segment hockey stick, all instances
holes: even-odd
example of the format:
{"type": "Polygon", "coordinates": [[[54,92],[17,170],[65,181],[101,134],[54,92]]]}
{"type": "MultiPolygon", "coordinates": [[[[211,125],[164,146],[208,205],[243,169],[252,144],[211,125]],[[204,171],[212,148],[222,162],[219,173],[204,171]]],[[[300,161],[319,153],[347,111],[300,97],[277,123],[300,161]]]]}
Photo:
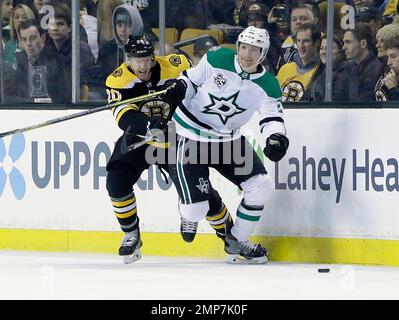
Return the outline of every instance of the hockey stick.
{"type": "Polygon", "coordinates": [[[158,137],[167,133],[163,130],[158,130],[158,132],[154,134],[148,132],[145,136],[137,134],[132,133],[131,135],[133,135],[137,137],[144,139],[141,141],[136,142],[130,145],[127,144],[127,138],[128,132],[131,126],[129,126],[123,136],[120,149],[122,154],[125,154],[138,148],[150,142],[157,142],[162,143],[162,141],[158,137]]]}
{"type": "Polygon", "coordinates": [[[193,44],[194,43],[198,40],[205,38],[209,38],[211,36],[206,35],[202,35],[200,36],[199,36],[187,39],[177,42],[174,44],[172,45],[176,48],[174,49],[180,49],[182,47],[193,44]]]}
{"type": "MultiPolygon", "coordinates": [[[[160,133],[165,134],[167,129],[163,130],[159,130],[154,134],[147,132],[145,136],[133,133],[129,133],[129,131],[131,127],[131,125],[129,125],[127,129],[124,133],[121,143],[120,150],[122,154],[125,154],[133,150],[137,149],[137,148],[150,142],[158,142],[162,143],[158,137],[162,134],[160,133]],[[134,143],[130,145],[127,144],[127,135],[130,135],[134,135],[144,140],[140,141],[134,143]]],[[[169,123],[171,120],[173,114],[177,106],[175,106],[172,111],[171,109],[168,116],[166,119],[169,123]]],[[[163,91],[166,91],[171,88],[173,88],[177,85],[174,82],[173,84],[163,91]]]]}
{"type": "Polygon", "coordinates": [[[57,118],[50,120],[37,124],[22,128],[12,130],[6,132],[0,133],[0,138],[18,133],[24,132],[48,126],[54,124],[84,116],[106,110],[125,104],[134,103],[158,96],[165,93],[167,89],[165,89],[160,91],[140,96],[129,99],[106,105],[95,108],[89,109],[81,112],[66,116],[57,118]]]}

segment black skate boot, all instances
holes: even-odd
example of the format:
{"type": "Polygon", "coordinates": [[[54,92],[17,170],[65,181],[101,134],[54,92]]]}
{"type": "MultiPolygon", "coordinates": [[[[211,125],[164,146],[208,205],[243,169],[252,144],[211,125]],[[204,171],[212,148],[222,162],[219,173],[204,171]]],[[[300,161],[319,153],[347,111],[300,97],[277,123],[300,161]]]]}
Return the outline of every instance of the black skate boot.
{"type": "Polygon", "coordinates": [[[141,252],[140,248],[142,247],[142,242],[140,236],[140,231],[138,227],[136,230],[130,232],[126,232],[124,237],[122,241],[121,247],[119,249],[119,255],[124,257],[123,263],[125,264],[129,264],[134,262],[140,259],[141,257],[141,252]]]}
{"type": "Polygon", "coordinates": [[[231,234],[227,234],[225,240],[225,245],[224,250],[228,255],[226,259],[226,263],[239,264],[264,264],[268,262],[268,251],[259,244],[254,244],[249,241],[239,241],[231,234]]]}
{"type": "Polygon", "coordinates": [[[198,222],[192,222],[188,220],[181,216],[181,222],[180,229],[181,235],[184,241],[189,243],[193,241],[195,237],[197,230],[198,226],[198,222]]]}

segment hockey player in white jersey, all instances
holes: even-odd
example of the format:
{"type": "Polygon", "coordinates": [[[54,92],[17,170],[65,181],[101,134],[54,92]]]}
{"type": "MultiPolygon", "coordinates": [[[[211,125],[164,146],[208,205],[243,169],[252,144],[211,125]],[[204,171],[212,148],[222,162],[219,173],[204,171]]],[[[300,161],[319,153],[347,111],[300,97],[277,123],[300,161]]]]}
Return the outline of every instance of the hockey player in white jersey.
{"type": "Polygon", "coordinates": [[[181,232],[184,239],[189,232],[194,238],[198,222],[204,218],[209,209],[209,196],[213,188],[209,178],[209,166],[214,168],[243,191],[243,198],[236,212],[236,222],[225,240],[225,250],[228,255],[227,262],[252,264],[268,262],[267,250],[260,245],[251,243],[249,238],[262,215],[265,203],[273,188],[273,183],[262,162],[246,139],[239,132],[240,128],[249,121],[256,111],[260,114],[260,129],[266,142],[264,153],[272,161],[279,161],[285,154],[289,144],[284,122],[280,88],[277,79],[260,64],[266,57],[270,43],[268,31],[250,26],[239,35],[237,43],[237,52],[228,48],[215,47],[209,50],[196,67],[184,71],[179,78],[174,80],[175,86],[166,92],[164,101],[181,102],[173,115],[177,134],[176,163],[169,163],[170,175],[180,195],[181,232]],[[239,163],[242,158],[236,156],[245,154],[245,163],[239,163]],[[197,157],[193,161],[192,150],[197,150],[197,157]]]}

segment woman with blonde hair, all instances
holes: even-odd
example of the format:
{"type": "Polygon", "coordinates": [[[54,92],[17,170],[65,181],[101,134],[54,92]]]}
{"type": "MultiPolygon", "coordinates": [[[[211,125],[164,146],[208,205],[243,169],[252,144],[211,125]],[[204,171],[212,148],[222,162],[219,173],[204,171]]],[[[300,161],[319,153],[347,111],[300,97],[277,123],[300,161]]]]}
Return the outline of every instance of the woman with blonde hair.
{"type": "Polygon", "coordinates": [[[385,66],[375,86],[374,92],[376,101],[389,101],[389,91],[385,83],[386,77],[389,73],[390,69],[387,65],[387,60],[388,60],[386,48],[384,44],[388,42],[392,39],[399,36],[399,16],[396,14],[392,23],[384,26],[377,31],[376,36],[376,42],[377,54],[378,58],[385,66]]]}
{"type": "Polygon", "coordinates": [[[20,35],[18,31],[19,25],[24,21],[37,19],[32,9],[28,6],[23,4],[18,4],[20,5],[15,6],[12,13],[10,21],[10,33],[11,37],[9,41],[7,41],[5,45],[4,56],[4,60],[11,64],[15,67],[16,60],[15,53],[23,50],[21,42],[20,35]]]}
{"type": "Polygon", "coordinates": [[[394,21],[390,24],[388,24],[379,29],[376,34],[376,46],[378,54],[378,58],[380,59],[385,57],[386,60],[386,50],[384,46],[384,41],[387,41],[388,39],[399,35],[399,16],[395,16],[394,21]]]}

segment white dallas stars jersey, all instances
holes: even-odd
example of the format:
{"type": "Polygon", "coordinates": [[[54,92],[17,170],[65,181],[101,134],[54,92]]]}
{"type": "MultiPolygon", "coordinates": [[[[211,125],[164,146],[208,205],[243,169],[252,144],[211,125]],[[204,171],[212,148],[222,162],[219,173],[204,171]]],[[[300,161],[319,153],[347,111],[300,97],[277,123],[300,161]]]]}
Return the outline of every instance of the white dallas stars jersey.
{"type": "Polygon", "coordinates": [[[265,139],[272,133],[286,134],[283,117],[283,108],[281,102],[281,92],[278,82],[274,76],[263,68],[260,73],[250,74],[243,71],[238,62],[234,51],[228,48],[214,47],[204,56],[196,67],[186,70],[179,78],[185,80],[188,85],[183,105],[178,107],[173,117],[178,135],[194,140],[217,142],[233,140],[240,137],[239,129],[248,122],[257,110],[260,115],[260,126],[265,139]]]}

